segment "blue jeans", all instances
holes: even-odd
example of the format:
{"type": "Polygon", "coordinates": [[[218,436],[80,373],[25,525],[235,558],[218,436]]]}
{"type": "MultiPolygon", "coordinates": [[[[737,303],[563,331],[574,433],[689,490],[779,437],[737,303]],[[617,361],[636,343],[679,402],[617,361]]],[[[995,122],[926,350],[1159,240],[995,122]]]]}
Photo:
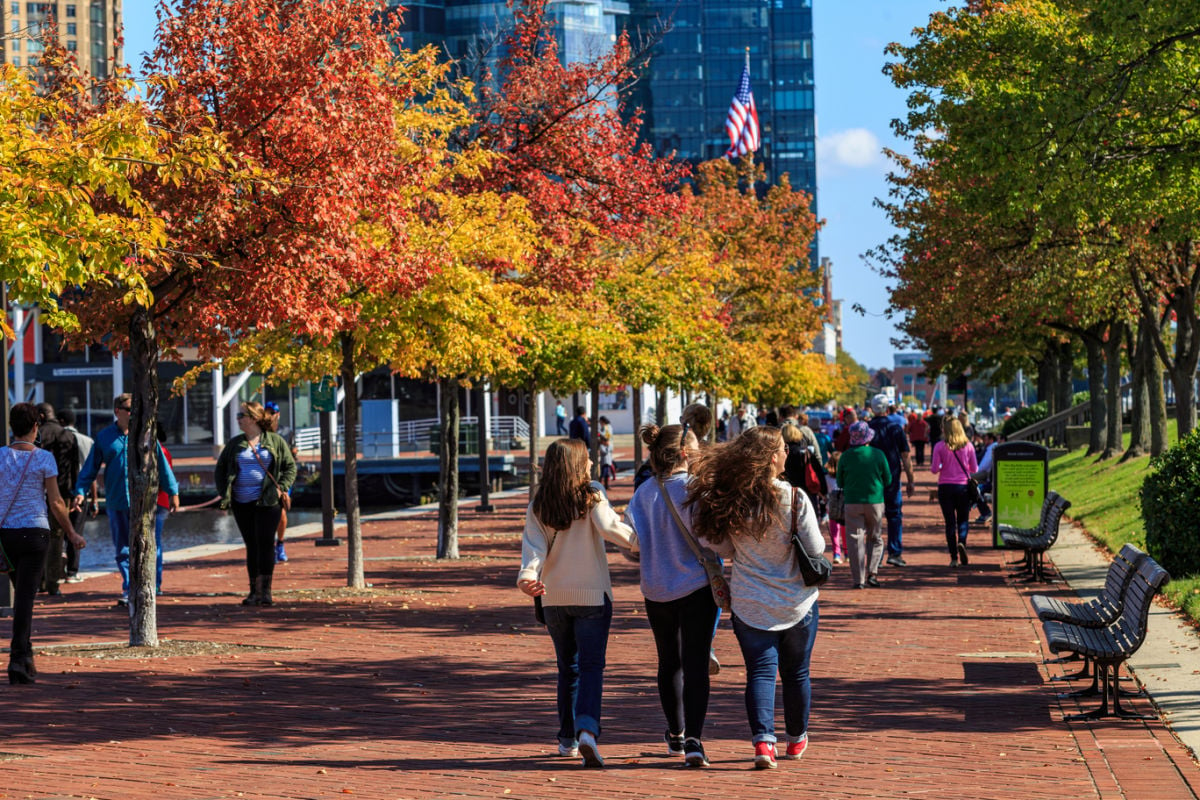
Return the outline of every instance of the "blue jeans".
{"type": "Polygon", "coordinates": [[[128,597],[129,592],[130,558],[130,509],[120,509],[106,508],[115,555],[116,564],[122,580],[122,595],[128,597]]]}
{"type": "Polygon", "coordinates": [[[163,569],[163,555],[162,534],[165,523],[169,515],[169,509],[156,505],[155,522],[156,566],[156,592],[161,592],[163,569]]]}
{"type": "Polygon", "coordinates": [[[903,494],[900,482],[898,481],[892,486],[888,486],[885,490],[885,516],[887,527],[887,539],[886,548],[888,557],[899,557],[902,553],[902,516],[903,494]]]}
{"type": "Polygon", "coordinates": [[[778,631],[766,631],[749,626],[733,615],[733,628],[743,654],[747,672],[745,701],[753,742],[776,742],[774,719],[775,715],[776,675],[782,678],[785,726],[789,740],[797,741],[807,734],[811,698],[810,659],[818,627],[819,612],[815,602],[808,615],[791,628],[778,631]]]}
{"type": "Polygon", "coordinates": [[[558,735],[560,744],[571,746],[577,743],[579,732],[586,730],[599,737],[604,672],[608,636],[613,614],[611,601],[606,596],[604,606],[544,606],[547,628],[555,648],[558,668],[557,705],[560,724],[558,735]]]}

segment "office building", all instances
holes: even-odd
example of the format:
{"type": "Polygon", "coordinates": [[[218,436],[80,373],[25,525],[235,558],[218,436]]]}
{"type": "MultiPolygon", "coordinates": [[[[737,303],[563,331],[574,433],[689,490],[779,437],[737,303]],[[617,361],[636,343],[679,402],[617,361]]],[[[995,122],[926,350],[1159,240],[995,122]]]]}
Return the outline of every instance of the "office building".
{"type": "Polygon", "coordinates": [[[4,60],[15,66],[38,66],[44,49],[42,37],[46,25],[52,19],[57,23],[59,41],[74,54],[80,69],[98,78],[106,77],[111,73],[114,61],[122,63],[123,54],[116,40],[121,18],[121,0],[55,0],[36,2],[9,0],[0,4],[0,20],[4,33],[4,60]]]}

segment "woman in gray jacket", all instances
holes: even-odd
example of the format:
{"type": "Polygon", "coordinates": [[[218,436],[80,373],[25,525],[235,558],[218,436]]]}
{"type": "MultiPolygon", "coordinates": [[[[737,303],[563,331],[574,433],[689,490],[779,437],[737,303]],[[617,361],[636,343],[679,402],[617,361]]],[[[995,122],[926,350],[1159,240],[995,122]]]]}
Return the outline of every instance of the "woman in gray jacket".
{"type": "Polygon", "coordinates": [[[818,589],[805,586],[791,540],[792,515],[796,514],[797,534],[805,551],[811,556],[823,553],[825,544],[816,517],[806,496],[779,479],[789,452],[778,428],[755,427],[728,443],[710,449],[694,472],[687,498],[694,533],[708,543],[717,554],[732,558],[732,623],[748,671],[745,698],[757,769],[776,768],[775,698],[777,673],[782,678],[786,735],[785,759],[800,759],[808,746],[808,722],[811,694],[809,666],[818,625],[818,589]]]}

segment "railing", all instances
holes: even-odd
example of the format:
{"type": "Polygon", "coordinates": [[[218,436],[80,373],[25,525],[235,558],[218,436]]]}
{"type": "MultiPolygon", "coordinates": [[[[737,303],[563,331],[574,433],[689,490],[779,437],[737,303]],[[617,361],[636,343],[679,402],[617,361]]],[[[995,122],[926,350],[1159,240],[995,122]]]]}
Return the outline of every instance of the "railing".
{"type": "MultiPolygon", "coordinates": [[[[364,432],[361,425],[356,428],[360,449],[365,453],[371,453],[379,449],[389,449],[394,444],[398,444],[400,450],[411,452],[428,452],[430,447],[430,433],[438,427],[439,421],[436,417],[423,419],[402,421],[395,432],[383,431],[364,432]]],[[[527,421],[518,416],[492,416],[489,420],[490,437],[498,449],[513,449],[529,441],[530,430],[527,421]]],[[[318,427],[309,427],[296,430],[295,444],[298,451],[308,453],[320,451],[320,431],[318,427]]],[[[338,426],[333,452],[338,455],[344,453],[344,427],[338,426]]],[[[478,425],[478,418],[474,416],[465,416],[461,418],[461,425],[478,425]]]]}
{"type": "Polygon", "coordinates": [[[1011,441],[1026,441],[1035,442],[1047,447],[1065,447],[1067,440],[1066,431],[1069,426],[1086,425],[1090,420],[1090,402],[1085,402],[1049,416],[1042,420],[1010,434],[1008,438],[1011,441]]]}

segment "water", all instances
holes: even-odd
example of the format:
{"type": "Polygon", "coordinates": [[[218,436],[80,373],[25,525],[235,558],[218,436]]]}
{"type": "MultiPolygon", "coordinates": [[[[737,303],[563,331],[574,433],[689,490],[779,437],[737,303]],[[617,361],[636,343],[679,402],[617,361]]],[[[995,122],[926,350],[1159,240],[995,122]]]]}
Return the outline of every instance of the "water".
{"type": "MultiPolygon", "coordinates": [[[[166,522],[163,533],[163,549],[166,554],[189,547],[206,544],[226,544],[241,545],[242,540],[232,514],[212,509],[173,513],[166,522]]],[[[101,512],[95,519],[87,519],[79,532],[87,541],[88,545],[80,554],[80,570],[84,572],[95,571],[106,572],[115,570],[115,556],[106,513],[101,512]]],[[[320,510],[297,509],[289,512],[289,527],[322,520],[320,510]]]]}

